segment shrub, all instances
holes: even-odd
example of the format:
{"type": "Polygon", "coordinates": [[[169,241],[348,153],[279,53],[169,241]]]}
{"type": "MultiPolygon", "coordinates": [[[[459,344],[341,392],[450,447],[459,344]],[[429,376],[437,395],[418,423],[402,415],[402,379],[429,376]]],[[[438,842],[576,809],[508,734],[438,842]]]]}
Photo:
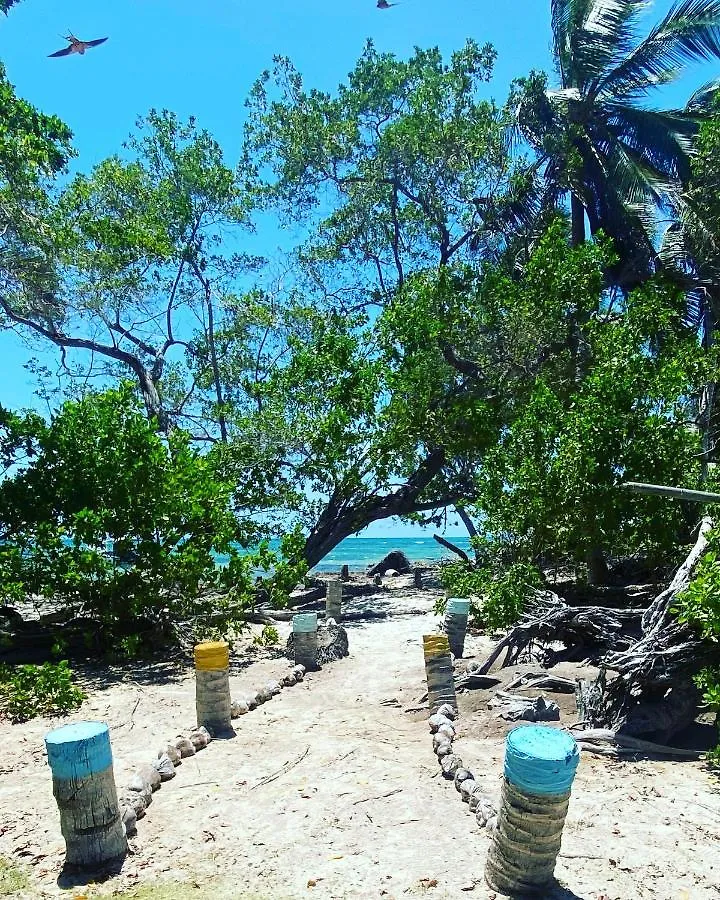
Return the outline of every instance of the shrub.
{"type": "Polygon", "coordinates": [[[253,639],[253,643],[260,646],[267,647],[275,645],[279,642],[279,632],[273,625],[265,625],[259,635],[255,635],[253,639]]]}
{"type": "Polygon", "coordinates": [[[514,563],[497,572],[488,566],[477,566],[460,561],[443,564],[441,571],[441,582],[451,596],[471,599],[471,623],[490,631],[506,630],[518,622],[531,591],[542,584],[542,576],[534,566],[524,563],[514,563]]]}
{"type": "Polygon", "coordinates": [[[55,664],[9,666],[0,664],[0,716],[9,718],[12,723],[27,721],[39,715],[58,715],[77,710],[86,695],[73,682],[73,674],[66,660],[55,664]]]}
{"type": "MultiPolygon", "coordinates": [[[[305,570],[281,559],[264,544],[251,554],[241,549],[258,543],[262,533],[254,522],[238,519],[232,510],[232,485],[217,475],[211,459],[192,448],[188,434],[176,429],[165,439],[147,419],[129,384],[64,404],[49,425],[38,425],[31,461],[0,484],[0,599],[34,594],[53,600],[69,614],[90,617],[101,625],[94,636],[100,650],[114,649],[133,655],[142,648],[137,634],[156,642],[227,631],[242,620],[242,610],[254,601],[257,570],[268,572],[267,592],[272,602],[279,603],[305,570]],[[219,555],[229,561],[222,569],[216,565],[219,555]]],[[[282,547],[295,559],[296,534],[287,534],[282,547]]]]}
{"type": "MultiPolygon", "coordinates": [[[[680,622],[691,624],[697,628],[704,639],[718,645],[718,656],[720,660],[720,531],[716,530],[708,535],[708,551],[699,562],[693,579],[685,591],[678,597],[675,612],[680,622]]],[[[720,713],[720,665],[705,668],[696,678],[696,682],[703,693],[704,702],[720,713]]],[[[720,766],[720,742],[710,756],[711,761],[720,766]]]]}

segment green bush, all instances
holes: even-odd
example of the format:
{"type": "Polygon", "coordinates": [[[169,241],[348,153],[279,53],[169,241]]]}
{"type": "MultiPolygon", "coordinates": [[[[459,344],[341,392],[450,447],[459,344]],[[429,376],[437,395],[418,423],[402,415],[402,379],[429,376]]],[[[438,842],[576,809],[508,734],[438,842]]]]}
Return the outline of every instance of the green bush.
{"type": "MultiPolygon", "coordinates": [[[[675,612],[679,621],[696,627],[704,639],[718,645],[718,657],[720,661],[720,531],[714,530],[708,536],[708,551],[699,562],[693,579],[685,591],[678,597],[675,612]]],[[[703,694],[703,700],[718,713],[720,726],[720,665],[705,668],[696,678],[696,682],[703,694]]],[[[720,766],[720,730],[719,732],[719,744],[710,756],[710,760],[720,766]]]]}
{"type": "MultiPolygon", "coordinates": [[[[94,637],[99,649],[136,654],[143,644],[136,635],[145,635],[151,644],[227,631],[243,622],[242,610],[254,602],[257,570],[269,573],[265,587],[271,602],[279,603],[306,570],[282,559],[261,542],[260,528],[249,519],[239,519],[232,510],[233,486],[216,473],[212,459],[194,450],[188,435],[176,428],[165,439],[147,419],[130,385],[65,403],[49,424],[37,423],[29,461],[0,484],[0,601],[35,594],[53,601],[71,616],[89,617],[101,625],[94,637]],[[223,568],[217,566],[218,556],[229,560],[223,568]],[[260,544],[253,553],[241,549],[260,544]]],[[[297,534],[290,533],[282,543],[289,559],[296,559],[297,534]]],[[[11,434],[5,444],[10,453],[19,443],[19,437],[11,434]]],[[[26,436],[18,423],[14,431],[26,436]]]]}
{"type": "Polygon", "coordinates": [[[46,715],[60,715],[76,710],[81,704],[86,695],[73,683],[73,674],[66,660],[55,664],[9,666],[0,664],[0,717],[5,717],[14,723],[27,721],[37,716],[46,715]]]}
{"type": "Polygon", "coordinates": [[[273,625],[265,625],[259,635],[255,635],[253,639],[253,643],[259,646],[267,647],[275,645],[279,642],[279,632],[273,625]]]}
{"type": "Polygon", "coordinates": [[[539,587],[542,583],[542,576],[534,566],[524,563],[514,563],[499,571],[487,566],[479,566],[460,561],[444,564],[441,569],[441,582],[450,596],[471,599],[470,622],[489,631],[505,630],[517,623],[533,588],[539,587]]]}

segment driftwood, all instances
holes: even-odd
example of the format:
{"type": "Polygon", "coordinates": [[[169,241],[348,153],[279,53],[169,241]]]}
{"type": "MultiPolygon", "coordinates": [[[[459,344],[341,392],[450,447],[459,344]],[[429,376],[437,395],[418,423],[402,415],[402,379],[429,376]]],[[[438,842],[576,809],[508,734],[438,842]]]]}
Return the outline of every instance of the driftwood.
{"type": "Polygon", "coordinates": [[[628,735],[617,733],[609,729],[597,729],[583,730],[577,729],[569,729],[577,741],[580,749],[600,755],[618,757],[644,755],[650,755],[671,756],[692,759],[700,759],[705,755],[703,751],[672,747],[638,739],[628,735]]]}
{"type": "Polygon", "coordinates": [[[571,607],[555,593],[546,590],[535,592],[521,621],[496,646],[487,661],[477,670],[477,674],[487,674],[502,652],[506,652],[502,667],[513,665],[536,644],[565,643],[567,650],[559,652],[548,650],[543,651],[544,660],[549,666],[565,659],[586,659],[603,649],[614,647],[629,648],[633,642],[633,636],[639,633],[642,610],[615,609],[604,607],[571,607]]]}
{"type": "Polygon", "coordinates": [[[600,665],[600,673],[593,683],[579,682],[576,693],[580,718],[590,725],[610,730],[612,734],[634,735],[657,735],[663,744],[676,732],[692,722],[697,712],[698,692],[692,677],[711,660],[717,649],[702,641],[691,626],[679,623],[671,611],[679,594],[688,587],[698,563],[707,549],[707,536],[712,527],[712,519],[704,518],[701,525],[696,543],[668,587],[659,594],[645,610],[599,607],[572,607],[551,591],[536,592],[523,618],[495,648],[478,673],[486,673],[505,651],[503,666],[515,663],[523,653],[534,653],[548,666],[564,658],[591,660],[600,665]],[[548,645],[561,641],[567,649],[557,652],[548,645]]]}
{"type": "Polygon", "coordinates": [[[678,595],[686,589],[700,560],[707,549],[707,536],[714,523],[706,516],[702,521],[696,543],[666,590],[659,594],[642,616],[640,637],[629,647],[614,647],[603,656],[601,671],[596,681],[588,687],[583,700],[585,715],[593,724],[627,734],[661,734],[664,742],[674,733],[690,724],[695,717],[699,696],[692,677],[709,662],[716,651],[712,646],[700,640],[692,626],[679,623],[671,611],[678,595]],[[616,673],[610,680],[609,673],[616,673]]]}

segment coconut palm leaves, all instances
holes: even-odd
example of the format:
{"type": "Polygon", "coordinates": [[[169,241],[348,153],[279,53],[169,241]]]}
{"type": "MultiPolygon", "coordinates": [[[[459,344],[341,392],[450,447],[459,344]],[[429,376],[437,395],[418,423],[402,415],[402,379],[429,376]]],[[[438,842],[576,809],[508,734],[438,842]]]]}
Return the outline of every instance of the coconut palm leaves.
{"type": "Polygon", "coordinates": [[[614,239],[621,262],[614,276],[628,287],[652,271],[656,263],[653,228],[660,210],[666,218],[680,207],[682,187],[689,177],[689,153],[713,86],[706,86],[684,110],[649,109],[647,99],[655,89],[678,78],[688,63],[720,57],[720,0],[682,0],[644,38],[640,38],[640,17],[647,4],[638,0],[552,0],[553,47],[559,82],[559,88],[551,91],[538,75],[519,83],[517,91],[516,122],[524,138],[532,145],[545,165],[545,174],[560,194],[569,192],[573,200],[573,234],[576,241],[583,239],[585,214],[593,234],[601,228],[614,239]]]}

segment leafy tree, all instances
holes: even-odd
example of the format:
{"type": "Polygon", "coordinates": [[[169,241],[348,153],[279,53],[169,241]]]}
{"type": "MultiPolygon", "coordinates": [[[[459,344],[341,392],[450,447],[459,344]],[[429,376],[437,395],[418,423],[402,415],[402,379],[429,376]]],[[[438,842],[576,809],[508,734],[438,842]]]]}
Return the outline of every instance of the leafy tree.
{"type": "Polygon", "coordinates": [[[119,388],[64,404],[57,416],[37,434],[37,453],[26,467],[0,484],[0,548],[1,592],[6,597],[34,594],[62,603],[68,614],[90,615],[102,624],[101,641],[126,636],[131,650],[135,645],[133,635],[150,627],[176,640],[184,625],[195,633],[206,631],[214,621],[221,629],[229,620],[242,620],[242,607],[253,600],[256,568],[277,570],[269,588],[277,600],[299,577],[263,546],[255,555],[243,555],[239,548],[257,542],[257,530],[251,522],[238,522],[230,507],[231,486],[215,477],[209,460],[190,448],[187,435],[175,428],[165,444],[140,409],[128,383],[119,388]],[[209,598],[208,591],[233,589],[223,600],[209,598]],[[224,569],[216,566],[218,554],[229,559],[224,569]]]}
{"type": "Polygon", "coordinates": [[[0,0],[0,11],[7,15],[12,7],[22,0],[0,0]]]}
{"type": "Polygon", "coordinates": [[[574,243],[584,240],[586,214],[593,235],[601,229],[614,240],[620,263],[614,274],[619,283],[631,286],[652,272],[656,254],[652,243],[657,212],[679,207],[681,189],[689,177],[689,153],[710,91],[706,87],[695,94],[684,109],[654,109],[646,106],[646,98],[659,88],[679,78],[689,63],[720,57],[720,4],[715,0],[680,0],[642,39],[638,39],[639,20],[647,5],[639,0],[552,0],[552,46],[560,83],[556,89],[549,88],[545,77],[536,73],[516,84],[517,121],[521,132],[535,150],[544,173],[559,195],[570,193],[574,243]]]}
{"type": "Polygon", "coordinates": [[[310,284],[321,290],[332,304],[346,307],[384,301],[416,271],[441,266],[481,251],[487,256],[502,252],[517,227],[530,223],[537,212],[536,184],[524,170],[521,159],[513,161],[507,143],[507,115],[491,101],[480,97],[481,86],[491,78],[495,57],[493,48],[470,41],[445,64],[438,49],[418,50],[406,61],[378,51],[369,41],[355,67],[335,94],[305,89],[300,75],[287,58],[277,58],[273,73],[265,72],[251,90],[245,145],[246,167],[255,173],[253,186],[266,203],[281,211],[290,222],[300,222],[311,232],[301,257],[310,284]]]}
{"type": "MultiPolygon", "coordinates": [[[[568,248],[561,230],[554,228],[543,238],[521,278],[513,280],[501,271],[484,280],[483,303],[493,343],[505,344],[508,352],[507,387],[510,398],[505,408],[503,429],[497,444],[486,452],[476,480],[477,498],[474,510],[489,543],[480,554],[481,564],[488,560],[536,562],[544,558],[588,563],[596,581],[603,577],[605,567],[595,548],[618,553],[639,552],[662,560],[686,534],[682,508],[651,497],[637,498],[617,489],[622,480],[659,480],[664,483],[693,484],[699,476],[697,431],[691,427],[688,398],[717,362],[699,346],[694,330],[683,322],[683,294],[654,280],[632,292],[626,300],[602,290],[603,270],[613,260],[607,243],[568,248]],[[579,380],[564,338],[569,322],[585,321],[581,334],[586,365],[579,380]]],[[[474,354],[481,369],[485,363],[479,349],[474,354]]]]}
{"type": "Polygon", "coordinates": [[[56,286],[57,280],[53,263],[54,237],[49,221],[50,205],[47,191],[57,173],[61,172],[72,155],[71,132],[57,117],[41,113],[30,104],[18,97],[7,78],[4,66],[0,62],[0,328],[7,324],[4,314],[14,304],[23,309],[34,302],[38,309],[46,309],[47,299],[56,286]]]}
{"type": "Polygon", "coordinates": [[[175,421],[198,428],[202,440],[227,437],[214,340],[216,306],[239,273],[252,265],[253,259],[220,248],[230,229],[247,223],[247,207],[218,144],[192,120],[182,124],[172,113],[152,111],[138,122],[138,132],[126,146],[132,158],[113,157],[99,164],[90,176],[78,175],[60,197],[53,220],[60,280],[55,291],[39,302],[23,293],[0,300],[7,318],[25,333],[48,340],[61,348],[65,374],[88,377],[133,375],[141,392],[148,412],[165,432],[175,421]],[[210,372],[215,404],[212,434],[193,419],[194,384],[187,378],[186,357],[195,358],[194,332],[199,331],[208,350],[202,369],[210,372]],[[84,355],[68,358],[68,354],[80,350],[84,355]]]}
{"type": "MultiPolygon", "coordinates": [[[[236,503],[246,513],[254,507],[279,517],[279,526],[294,518],[308,533],[303,556],[312,567],[339,542],[374,521],[395,515],[408,516],[441,509],[465,496],[471,488],[475,454],[494,433],[491,423],[482,422],[482,387],[469,390],[443,358],[439,345],[409,347],[413,335],[403,335],[394,327],[390,309],[372,325],[361,313],[351,317],[304,308],[286,311],[285,324],[278,324],[267,345],[275,346],[278,332],[288,327],[287,350],[280,365],[270,365],[260,379],[250,372],[249,383],[255,402],[232,419],[233,437],[229,445],[212,450],[218,465],[237,486],[236,503]]],[[[416,287],[430,293],[432,285],[416,287]]]]}

